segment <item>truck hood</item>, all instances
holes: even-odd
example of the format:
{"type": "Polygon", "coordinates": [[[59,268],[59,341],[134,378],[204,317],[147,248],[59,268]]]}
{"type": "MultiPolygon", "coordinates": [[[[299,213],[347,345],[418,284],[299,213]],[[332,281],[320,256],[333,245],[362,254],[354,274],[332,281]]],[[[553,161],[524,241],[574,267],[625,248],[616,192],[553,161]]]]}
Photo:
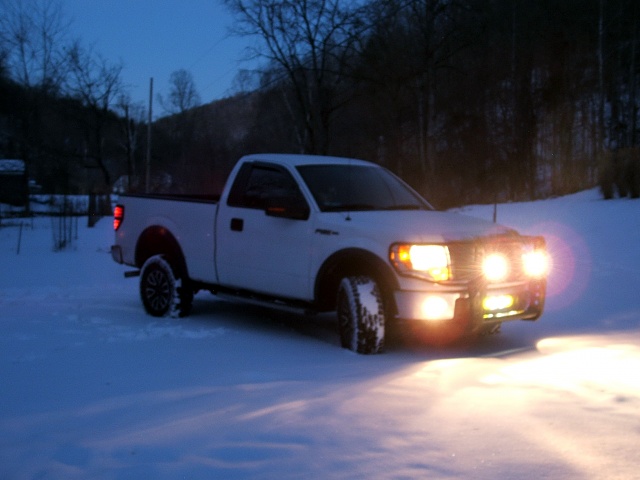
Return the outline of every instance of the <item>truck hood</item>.
{"type": "Polygon", "coordinates": [[[455,213],[431,211],[357,211],[349,213],[329,214],[327,215],[338,215],[337,224],[333,225],[338,232],[348,230],[365,236],[369,233],[378,236],[384,235],[392,241],[419,243],[442,243],[466,240],[487,236],[506,235],[518,235],[515,230],[484,220],[455,213]]]}

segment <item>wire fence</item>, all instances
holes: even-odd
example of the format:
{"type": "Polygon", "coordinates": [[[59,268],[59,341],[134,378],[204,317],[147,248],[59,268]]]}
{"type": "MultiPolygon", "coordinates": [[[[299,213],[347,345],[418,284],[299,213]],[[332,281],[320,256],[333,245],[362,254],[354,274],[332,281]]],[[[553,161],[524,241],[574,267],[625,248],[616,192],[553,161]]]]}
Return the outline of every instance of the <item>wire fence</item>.
{"type": "Polygon", "coordinates": [[[30,195],[29,204],[22,207],[18,207],[6,204],[0,204],[0,228],[7,227],[17,227],[17,240],[16,253],[20,254],[23,230],[29,227],[33,228],[33,217],[38,216],[48,216],[51,220],[52,244],[53,251],[57,252],[69,249],[73,249],[78,238],[79,224],[83,217],[87,217],[87,226],[91,229],[103,216],[110,216],[112,212],[111,199],[109,195],[89,194],[91,195],[30,195]]]}

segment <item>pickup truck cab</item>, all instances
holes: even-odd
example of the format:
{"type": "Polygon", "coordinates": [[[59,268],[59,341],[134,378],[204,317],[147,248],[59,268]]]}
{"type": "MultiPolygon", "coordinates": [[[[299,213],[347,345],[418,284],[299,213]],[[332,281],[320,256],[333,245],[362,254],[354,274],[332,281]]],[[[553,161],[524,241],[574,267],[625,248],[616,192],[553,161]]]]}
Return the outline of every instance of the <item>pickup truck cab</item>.
{"type": "Polygon", "coordinates": [[[202,290],[281,308],[293,308],[307,312],[337,312],[339,334],[342,346],[360,353],[378,353],[384,349],[385,329],[393,322],[418,326],[436,341],[452,341],[466,334],[496,330],[505,320],[535,320],[542,314],[545,296],[547,267],[546,243],[542,237],[522,236],[510,228],[462,215],[435,211],[423,198],[398,177],[376,164],[354,159],[302,155],[259,154],[242,157],[232,171],[220,198],[149,195],[122,195],[114,211],[115,244],[111,250],[114,261],[137,268],[125,276],[139,275],[141,300],[149,315],[187,316],[195,293],[202,290]]]}

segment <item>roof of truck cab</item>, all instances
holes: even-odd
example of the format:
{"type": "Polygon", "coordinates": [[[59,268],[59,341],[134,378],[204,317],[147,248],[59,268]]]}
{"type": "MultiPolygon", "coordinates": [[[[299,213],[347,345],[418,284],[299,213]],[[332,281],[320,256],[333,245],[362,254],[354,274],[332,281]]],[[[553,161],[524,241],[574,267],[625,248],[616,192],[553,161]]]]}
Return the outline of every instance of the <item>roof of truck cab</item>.
{"type": "Polygon", "coordinates": [[[242,161],[258,161],[285,164],[293,167],[305,165],[341,164],[348,165],[366,165],[370,166],[375,164],[367,161],[342,157],[313,155],[295,154],[281,154],[268,153],[264,154],[253,154],[242,157],[242,161]]]}

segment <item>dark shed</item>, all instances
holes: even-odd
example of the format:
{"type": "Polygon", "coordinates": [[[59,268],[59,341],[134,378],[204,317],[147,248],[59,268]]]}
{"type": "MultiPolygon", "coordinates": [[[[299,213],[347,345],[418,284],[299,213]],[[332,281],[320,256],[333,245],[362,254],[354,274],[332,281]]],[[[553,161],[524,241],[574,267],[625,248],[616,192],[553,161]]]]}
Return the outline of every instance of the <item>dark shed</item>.
{"type": "Polygon", "coordinates": [[[26,169],[24,161],[11,159],[0,160],[0,203],[9,204],[15,206],[26,206],[28,202],[28,183],[26,169]]]}

